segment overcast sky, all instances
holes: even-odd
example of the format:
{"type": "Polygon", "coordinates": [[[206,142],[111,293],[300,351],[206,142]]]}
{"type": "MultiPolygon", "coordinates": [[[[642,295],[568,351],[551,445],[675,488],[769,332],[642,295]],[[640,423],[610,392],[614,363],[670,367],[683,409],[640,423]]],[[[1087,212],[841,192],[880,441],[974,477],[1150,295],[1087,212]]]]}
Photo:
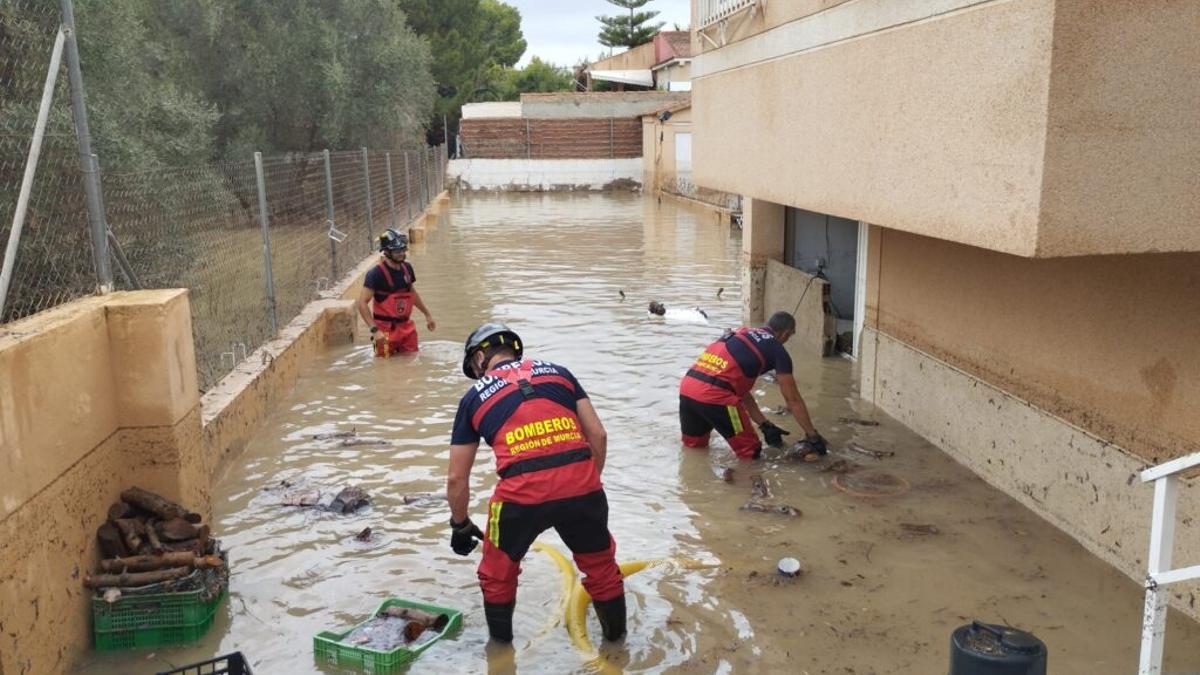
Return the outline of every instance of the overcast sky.
{"type": "MultiPolygon", "coordinates": [[[[522,28],[528,47],[519,65],[524,67],[534,55],[561,66],[572,66],[582,59],[594,60],[602,52],[608,51],[597,42],[600,25],[595,16],[600,15],[612,15],[625,11],[603,0],[502,0],[519,8],[522,18],[522,28]]],[[[665,22],[664,29],[673,29],[675,22],[686,29],[690,21],[690,0],[652,0],[642,10],[656,10],[661,13],[655,20],[665,22]]]]}

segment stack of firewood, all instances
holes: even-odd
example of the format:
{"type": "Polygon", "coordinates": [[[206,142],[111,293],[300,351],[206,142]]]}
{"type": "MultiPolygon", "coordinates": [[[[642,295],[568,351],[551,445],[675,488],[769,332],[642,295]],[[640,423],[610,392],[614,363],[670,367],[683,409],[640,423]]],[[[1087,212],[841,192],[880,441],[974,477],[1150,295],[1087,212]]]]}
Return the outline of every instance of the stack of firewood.
{"type": "Polygon", "coordinates": [[[121,500],[109,508],[106,522],[98,528],[97,536],[102,556],[99,573],[85,576],[84,584],[90,588],[132,588],[182,578],[197,569],[220,568],[223,564],[210,537],[209,525],[201,524],[201,516],[159,495],[137,487],[121,492],[121,500]]]}

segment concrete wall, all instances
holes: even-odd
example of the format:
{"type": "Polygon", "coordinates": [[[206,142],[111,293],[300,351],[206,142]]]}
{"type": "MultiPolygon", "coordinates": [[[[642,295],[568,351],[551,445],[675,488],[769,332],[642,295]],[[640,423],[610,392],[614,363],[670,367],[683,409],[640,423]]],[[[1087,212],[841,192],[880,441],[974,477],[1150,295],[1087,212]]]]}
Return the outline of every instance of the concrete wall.
{"type": "Polygon", "coordinates": [[[524,117],[533,119],[588,118],[632,118],[684,104],[690,101],[690,92],[636,91],[632,92],[601,92],[522,94],[521,101],[524,117]]]}
{"type": "Polygon", "coordinates": [[[763,296],[763,316],[770,317],[775,311],[784,311],[794,314],[797,324],[796,333],[792,340],[796,343],[793,352],[818,357],[832,353],[836,332],[836,318],[828,311],[829,283],[778,261],[771,260],[767,262],[763,296]]]}
{"type": "Polygon", "coordinates": [[[1196,70],[1200,59],[1200,2],[1058,0],[1055,4],[1053,62],[1038,249],[1039,256],[1093,253],[1200,251],[1200,83],[1196,70]]]}
{"type": "Polygon", "coordinates": [[[880,330],[1005,389],[1030,402],[1154,463],[1200,449],[1200,320],[1200,254],[1173,254],[1029,260],[888,230],[880,230],[877,294],[868,290],[869,316],[880,330]]]}
{"type": "Polygon", "coordinates": [[[208,514],[207,462],[200,444],[200,416],[190,317],[185,290],[122,293],[83,299],[5,326],[0,338],[0,468],[0,625],[0,670],[16,673],[63,673],[90,643],[90,595],[82,587],[82,576],[96,563],[95,532],[121,490],[134,483],[164,494],[208,514]]]}
{"type": "Polygon", "coordinates": [[[858,34],[878,25],[887,8],[874,0],[848,3],[775,30],[801,28],[798,35],[763,34],[699,56],[693,62],[693,109],[696,127],[695,160],[697,181],[715,188],[838,216],[1025,255],[1035,253],[1052,38],[1053,2],[1049,0],[996,2],[887,30],[858,34]],[[774,58],[776,44],[787,44],[790,56],[774,58]]]}
{"type": "Polygon", "coordinates": [[[683,109],[672,112],[671,118],[665,122],[660,121],[656,115],[647,115],[642,118],[643,130],[643,148],[642,153],[645,184],[661,188],[660,179],[673,180],[676,175],[676,158],[675,137],[676,133],[692,133],[691,109],[683,109]]]}
{"type": "Polygon", "coordinates": [[[464,104],[461,109],[461,119],[490,118],[522,118],[522,106],[519,102],[485,102],[464,104]]]}
{"type": "MultiPolygon", "coordinates": [[[[866,324],[861,373],[861,394],[1068,532],[1102,557],[1139,580],[1144,574],[1152,489],[1133,479],[1139,469],[1200,449],[1200,313],[1200,254],[1175,254],[1027,259],[880,228],[871,228],[866,324]]],[[[1175,559],[1200,561],[1200,531],[1185,516],[1175,559]]],[[[1196,507],[1196,487],[1189,482],[1179,508],[1181,515],[1196,507]]]]}
{"type": "Polygon", "coordinates": [[[657,62],[654,41],[652,41],[613,55],[597,61],[588,65],[588,70],[629,70],[648,69],[657,62]]]}
{"type": "Polygon", "coordinates": [[[456,159],[449,162],[447,178],[463,189],[476,190],[550,191],[561,190],[640,189],[643,178],[642,158],[637,157],[625,159],[581,159],[567,160],[545,159],[456,159]]]}
{"type": "Polygon", "coordinates": [[[696,181],[713,188],[998,251],[1030,257],[1200,250],[1200,200],[1182,197],[1200,192],[1200,114],[1200,81],[1193,77],[1200,50],[1193,28],[1200,23],[1199,3],[1062,0],[931,0],[924,2],[860,1],[770,3],[757,29],[719,49],[708,49],[693,60],[696,181]],[[765,25],[776,12],[781,23],[765,25]]]}

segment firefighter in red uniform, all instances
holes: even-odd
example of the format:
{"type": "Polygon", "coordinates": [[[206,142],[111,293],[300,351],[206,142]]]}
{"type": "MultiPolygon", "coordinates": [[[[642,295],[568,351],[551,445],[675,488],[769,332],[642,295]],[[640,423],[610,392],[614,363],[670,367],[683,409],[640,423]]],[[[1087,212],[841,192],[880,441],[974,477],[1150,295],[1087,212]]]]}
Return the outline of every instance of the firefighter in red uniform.
{"type": "Polygon", "coordinates": [[[415,273],[411,264],[405,261],[408,245],[407,236],[394,229],[388,229],[379,237],[381,256],[379,264],[367,272],[357,305],[361,317],[370,328],[377,355],[381,356],[396,352],[414,352],[418,350],[418,333],[410,317],[414,306],[425,315],[428,330],[435,331],[436,323],[415,288],[415,273]]]}
{"type": "Polygon", "coordinates": [[[606,458],[606,432],[582,386],[566,368],[552,363],[524,359],[520,338],[503,324],[484,324],[466,339],[463,373],[477,382],[460,401],[452,433],[446,495],[451,509],[451,548],[459,555],[468,555],[482,538],[484,552],[478,570],[489,633],[495,641],[512,642],[512,619],[521,560],[539,534],[553,526],[572,553],[579,570],[584,574],[583,585],[593,600],[606,640],[619,640],[626,631],[626,608],[622,575],[615,560],[615,542],[608,530],[608,504],[600,478],[606,458]],[[499,481],[490,500],[486,531],[482,531],[467,517],[470,500],[469,475],[481,439],[485,440],[494,452],[499,481]]]}
{"type": "Polygon", "coordinates": [[[715,428],[726,440],[740,459],[758,459],[762,445],[750,422],[757,423],[768,445],[781,448],[786,431],[766,420],[751,392],[757,377],[774,369],[779,388],[793,417],[806,433],[809,454],[824,455],[827,451],[825,440],[817,432],[796,386],[790,357],[783,345],[795,331],[795,318],[787,312],[778,312],[770,317],[767,326],[760,328],[741,328],[727,334],[707,348],[682,378],[680,389],[680,419],[683,445],[695,448],[708,448],[711,431],[715,428]]]}

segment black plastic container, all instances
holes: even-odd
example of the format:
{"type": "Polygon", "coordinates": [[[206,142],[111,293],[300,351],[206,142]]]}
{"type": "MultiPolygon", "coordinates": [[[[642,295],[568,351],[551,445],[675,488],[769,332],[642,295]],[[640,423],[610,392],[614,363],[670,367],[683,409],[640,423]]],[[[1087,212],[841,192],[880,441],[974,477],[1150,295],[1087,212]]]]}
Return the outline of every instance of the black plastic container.
{"type": "Polygon", "coordinates": [[[1045,643],[1030,633],[1014,628],[975,621],[955,629],[951,637],[949,675],[1045,675],[1047,671],[1048,652],[1045,643]]]}
{"type": "Polygon", "coordinates": [[[233,652],[213,659],[188,665],[174,670],[161,672],[156,675],[253,675],[251,668],[241,652],[233,652]]]}

